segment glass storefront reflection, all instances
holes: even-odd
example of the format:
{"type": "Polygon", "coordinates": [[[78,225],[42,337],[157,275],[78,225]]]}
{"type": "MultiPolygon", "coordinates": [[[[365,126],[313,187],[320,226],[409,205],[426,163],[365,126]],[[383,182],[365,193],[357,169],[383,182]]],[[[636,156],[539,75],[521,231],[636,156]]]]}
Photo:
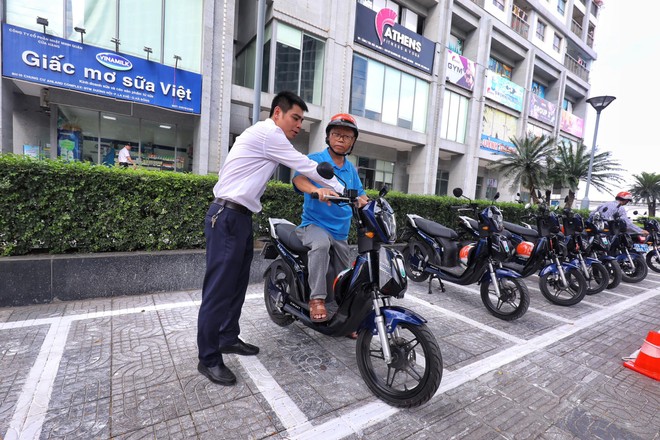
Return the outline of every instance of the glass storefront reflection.
{"type": "Polygon", "coordinates": [[[58,113],[58,155],[68,160],[79,160],[113,167],[117,162],[118,152],[127,144],[132,145],[131,155],[142,169],[187,172],[192,172],[193,152],[192,148],[193,138],[192,122],[189,126],[154,121],[105,112],[101,112],[60,105],[58,113]]]}

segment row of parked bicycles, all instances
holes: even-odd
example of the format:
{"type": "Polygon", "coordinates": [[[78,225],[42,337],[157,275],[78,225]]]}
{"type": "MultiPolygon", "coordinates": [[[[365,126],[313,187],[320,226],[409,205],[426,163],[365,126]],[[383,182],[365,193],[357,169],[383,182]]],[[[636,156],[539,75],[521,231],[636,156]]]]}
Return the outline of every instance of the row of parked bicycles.
{"type": "MultiPolygon", "coordinates": [[[[442,379],[443,363],[440,347],[425,318],[417,312],[394,304],[395,300],[404,298],[410,280],[422,282],[428,279],[430,292],[432,279],[437,279],[444,291],[444,281],[465,285],[479,283],[482,301],[491,314],[505,320],[514,320],[524,315],[530,304],[529,292],[523,278],[538,272],[540,289],[548,300],[561,305],[577,304],[587,294],[594,294],[623,282],[640,282],[646,275],[649,267],[660,272],[658,248],[658,221],[645,219],[645,229],[652,234],[647,242],[653,248],[645,256],[634,249],[635,237],[625,231],[625,222],[615,220],[607,222],[595,218],[585,222],[579,215],[569,211],[557,212],[544,203],[525,220],[535,220],[535,225],[508,223],[495,205],[480,209],[472,200],[454,208],[459,212],[460,226],[455,230],[413,214],[408,214],[403,234],[398,234],[394,211],[386,199],[387,187],[361,208],[357,208],[358,191],[348,188],[342,196],[331,198],[334,203],[350,206],[357,232],[357,254],[352,265],[337,275],[332,282],[332,307],[328,307],[328,320],[320,323],[311,320],[309,304],[310,294],[307,249],[295,233],[296,225],[286,219],[270,218],[269,236],[262,252],[263,258],[273,260],[264,273],[264,301],[269,318],[278,326],[285,327],[296,321],[323,335],[341,337],[357,330],[356,357],[359,372],[369,389],[379,398],[391,405],[406,408],[422,405],[435,395],[442,379]],[[406,242],[402,253],[394,245],[398,237],[406,242]]],[[[330,178],[334,175],[331,163],[320,163],[317,170],[322,177],[330,178]]],[[[462,198],[462,191],[458,188],[453,195],[462,198]]]]}
{"type": "Polygon", "coordinates": [[[543,197],[538,194],[541,203],[532,211],[528,209],[520,224],[505,221],[500,209],[494,205],[483,208],[463,196],[461,189],[454,189],[454,197],[467,199],[467,204],[451,207],[458,211],[459,227],[453,229],[414,214],[408,214],[402,238],[407,244],[403,251],[407,275],[412,281],[421,282],[428,280],[430,294],[432,279],[437,279],[444,293],[445,289],[443,281],[464,285],[479,283],[482,302],[491,314],[503,320],[515,320],[524,315],[530,304],[529,291],[522,279],[537,274],[540,291],[547,300],[557,305],[570,306],[579,303],[587,295],[595,295],[606,289],[613,289],[622,282],[637,283],[646,278],[649,268],[660,273],[660,255],[658,245],[660,225],[656,219],[645,217],[637,218],[649,233],[648,237],[627,231],[627,223],[616,212],[611,220],[604,220],[598,211],[587,220],[567,207],[562,210],[549,206],[550,191],[543,197]]]}

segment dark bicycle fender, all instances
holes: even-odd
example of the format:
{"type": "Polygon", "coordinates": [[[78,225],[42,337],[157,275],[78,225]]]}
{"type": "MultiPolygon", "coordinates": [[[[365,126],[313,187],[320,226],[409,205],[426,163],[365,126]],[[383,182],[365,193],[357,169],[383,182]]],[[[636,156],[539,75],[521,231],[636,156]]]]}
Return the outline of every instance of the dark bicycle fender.
{"type": "MultiPolygon", "coordinates": [[[[496,268],[495,271],[497,279],[508,278],[522,278],[522,275],[515,271],[510,269],[504,268],[496,268]]],[[[486,282],[488,283],[491,281],[489,271],[485,271],[479,282],[479,284],[486,282]]]]}
{"type": "MultiPolygon", "coordinates": [[[[388,333],[392,333],[400,322],[405,322],[410,324],[419,326],[424,324],[428,321],[416,313],[406,308],[395,306],[388,306],[386,307],[381,307],[381,312],[385,319],[386,328],[388,333]]],[[[372,311],[364,320],[360,328],[366,328],[374,334],[378,333],[377,332],[375,320],[375,313],[372,311]]]]}
{"type": "MultiPolygon", "coordinates": [[[[540,271],[539,276],[543,276],[550,273],[557,273],[558,271],[557,264],[553,263],[545,267],[540,271]]],[[[564,262],[563,264],[562,262],[562,267],[565,271],[570,269],[574,269],[579,270],[578,266],[574,264],[566,262],[564,262]]]]}

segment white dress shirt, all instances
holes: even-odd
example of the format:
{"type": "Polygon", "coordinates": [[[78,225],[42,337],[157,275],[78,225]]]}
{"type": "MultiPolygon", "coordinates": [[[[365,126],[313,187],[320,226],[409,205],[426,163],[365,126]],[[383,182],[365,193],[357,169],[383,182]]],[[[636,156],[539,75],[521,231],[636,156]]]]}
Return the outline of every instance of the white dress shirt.
{"type": "Polygon", "coordinates": [[[219,173],[219,178],[213,190],[215,197],[229,200],[242,205],[254,213],[261,211],[262,207],[260,200],[270,179],[278,165],[282,164],[300,173],[326,187],[334,189],[337,193],[341,194],[345,188],[334,177],[330,180],[320,177],[316,170],[318,163],[310,159],[295,149],[283,132],[271,118],[259,122],[248,128],[237,138],[226,159],[219,173]]]}

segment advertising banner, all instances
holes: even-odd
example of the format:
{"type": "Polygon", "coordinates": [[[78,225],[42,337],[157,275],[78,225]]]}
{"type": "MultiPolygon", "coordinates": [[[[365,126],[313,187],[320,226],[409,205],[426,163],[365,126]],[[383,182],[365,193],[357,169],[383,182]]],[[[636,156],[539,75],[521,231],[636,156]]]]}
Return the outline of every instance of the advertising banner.
{"type": "Polygon", "coordinates": [[[513,143],[482,134],[480,147],[482,150],[486,150],[494,154],[505,155],[515,153],[516,149],[515,145],[513,143]]]}
{"type": "Polygon", "coordinates": [[[369,8],[358,3],[356,3],[356,21],[354,41],[425,72],[429,74],[432,73],[435,48],[434,42],[396,23],[397,12],[384,7],[377,13],[369,8]]]}
{"type": "Polygon", "coordinates": [[[540,121],[554,126],[556,122],[556,105],[534,94],[530,94],[530,112],[529,116],[540,121]]]}
{"type": "Polygon", "coordinates": [[[486,87],[485,96],[499,103],[518,111],[522,111],[523,107],[524,88],[490,70],[486,70],[486,87]]]}
{"type": "Polygon", "coordinates": [[[2,75],[6,77],[41,84],[45,86],[67,89],[191,113],[200,113],[202,78],[200,74],[186,71],[128,55],[118,54],[114,52],[3,23],[2,52],[2,75]]]}
{"type": "Polygon", "coordinates": [[[583,138],[584,124],[584,120],[562,109],[561,114],[560,129],[565,132],[573,135],[579,138],[583,138]]]}
{"type": "Polygon", "coordinates": [[[472,61],[448,49],[448,63],[446,76],[448,81],[466,89],[472,91],[474,87],[474,81],[475,63],[472,61]]]}

